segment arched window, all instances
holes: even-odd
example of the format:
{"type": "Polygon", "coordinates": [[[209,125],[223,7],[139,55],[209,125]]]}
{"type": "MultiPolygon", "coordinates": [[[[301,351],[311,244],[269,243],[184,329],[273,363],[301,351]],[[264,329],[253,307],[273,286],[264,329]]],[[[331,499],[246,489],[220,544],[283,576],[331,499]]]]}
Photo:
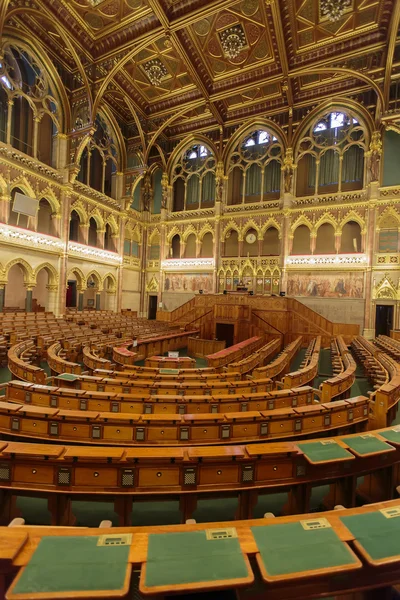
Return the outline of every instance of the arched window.
{"type": "Polygon", "coordinates": [[[319,227],[317,231],[316,244],[315,250],[316,254],[330,254],[335,253],[335,231],[333,226],[328,223],[324,223],[319,227]]]}
{"type": "Polygon", "coordinates": [[[256,202],[268,199],[278,198],[280,194],[281,180],[281,166],[282,148],[276,136],[265,130],[258,130],[244,136],[235,148],[230,157],[228,171],[228,204],[239,204],[243,202],[256,202]]]}
{"type": "Polygon", "coordinates": [[[200,208],[204,208],[213,206],[215,201],[215,160],[210,149],[205,146],[200,144],[196,144],[185,150],[177,160],[173,170],[172,178],[173,192],[173,211],[175,212],[200,208]]]}
{"type": "Polygon", "coordinates": [[[56,166],[55,153],[53,147],[53,140],[60,128],[60,121],[62,114],[59,103],[53,91],[54,86],[40,61],[27,49],[11,43],[6,43],[3,50],[3,64],[1,65],[3,73],[0,79],[1,92],[0,97],[0,139],[8,142],[15,148],[26,154],[33,156],[42,162],[51,166],[56,166]],[[10,130],[7,132],[7,117],[5,112],[9,107],[11,111],[10,130]],[[13,102],[9,106],[6,102],[8,99],[13,102]]]}
{"type": "Polygon", "coordinates": [[[341,253],[358,253],[362,252],[362,248],[361,227],[357,222],[353,221],[349,221],[343,226],[341,238],[341,253]]]}
{"type": "Polygon", "coordinates": [[[37,231],[44,234],[50,235],[54,235],[52,224],[52,209],[49,203],[46,199],[42,198],[39,203],[39,208],[37,216],[37,231]]]}
{"type": "Polygon", "coordinates": [[[300,225],[295,229],[294,233],[292,249],[292,254],[302,255],[311,254],[310,233],[309,228],[305,225],[300,225]]]}
{"type": "Polygon", "coordinates": [[[196,237],[194,233],[189,235],[186,241],[185,249],[185,253],[184,254],[185,258],[195,258],[196,256],[196,237]]]}
{"type": "Polygon", "coordinates": [[[104,249],[107,250],[111,251],[115,251],[114,242],[113,238],[112,237],[112,231],[111,226],[107,223],[105,227],[104,240],[104,249]]]}
{"type": "Polygon", "coordinates": [[[97,246],[97,224],[94,218],[92,216],[89,221],[88,243],[91,246],[97,246]]]}
{"type": "MultiPolygon", "coordinates": [[[[81,182],[111,197],[115,197],[115,191],[113,188],[113,177],[117,170],[118,164],[118,152],[111,125],[102,115],[96,115],[95,124],[96,129],[87,146],[82,153],[80,161],[80,171],[77,178],[81,182]]],[[[78,115],[76,119],[82,119],[78,115]]]]}
{"type": "Polygon", "coordinates": [[[79,242],[80,240],[80,218],[78,214],[75,210],[72,210],[70,218],[69,236],[69,240],[72,241],[79,242]]]}
{"type": "Polygon", "coordinates": [[[262,254],[265,256],[276,256],[280,254],[280,245],[279,234],[278,230],[274,227],[269,227],[264,234],[263,241],[262,254]]]}
{"type": "Polygon", "coordinates": [[[201,242],[201,251],[200,256],[203,257],[213,257],[214,253],[214,245],[213,236],[211,232],[208,232],[204,234],[204,235],[201,242]]]}
{"type": "Polygon", "coordinates": [[[225,256],[239,256],[239,249],[238,234],[236,230],[228,230],[225,236],[225,256]]]}
{"type": "Polygon", "coordinates": [[[171,241],[171,258],[180,258],[181,248],[181,242],[180,237],[178,234],[174,235],[171,241]]]}
{"type": "Polygon", "coordinates": [[[297,179],[296,192],[297,196],[353,190],[362,188],[364,179],[364,153],[366,149],[366,138],[364,129],[355,116],[341,111],[336,111],[329,113],[315,121],[305,133],[299,144],[297,154],[297,179]]]}

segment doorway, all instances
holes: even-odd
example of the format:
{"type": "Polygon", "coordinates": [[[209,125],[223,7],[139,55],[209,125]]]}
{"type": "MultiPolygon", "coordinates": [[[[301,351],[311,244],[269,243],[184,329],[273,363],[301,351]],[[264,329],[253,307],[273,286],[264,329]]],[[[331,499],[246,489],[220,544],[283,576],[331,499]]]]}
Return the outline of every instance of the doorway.
{"type": "Polygon", "coordinates": [[[393,323],[394,305],[376,305],[375,333],[375,336],[383,335],[390,336],[390,331],[393,327],[393,323]]]}
{"type": "Polygon", "coordinates": [[[67,284],[66,299],[66,307],[76,307],[77,305],[77,284],[76,280],[68,280],[67,284]]]}
{"type": "Polygon", "coordinates": [[[216,323],[216,338],[219,340],[225,340],[226,344],[226,347],[232,346],[234,342],[234,324],[216,323]]]}
{"type": "Polygon", "coordinates": [[[150,297],[149,295],[148,314],[148,320],[152,320],[156,319],[158,297],[155,295],[151,295],[150,297]]]}

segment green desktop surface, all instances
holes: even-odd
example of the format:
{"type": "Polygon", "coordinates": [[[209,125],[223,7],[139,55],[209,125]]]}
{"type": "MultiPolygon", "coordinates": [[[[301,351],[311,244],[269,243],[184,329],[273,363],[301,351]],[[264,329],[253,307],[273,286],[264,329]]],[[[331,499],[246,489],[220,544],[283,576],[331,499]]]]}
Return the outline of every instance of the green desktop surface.
{"type": "Polygon", "coordinates": [[[237,538],[219,539],[208,540],[205,531],[158,534],[150,534],[148,540],[148,554],[146,568],[145,584],[146,588],[191,584],[221,581],[226,580],[234,585],[234,580],[246,578],[249,574],[247,565],[237,538]]]}
{"type": "MultiPolygon", "coordinates": [[[[273,525],[252,527],[251,530],[255,539],[266,573],[274,577],[337,567],[356,564],[356,560],[346,543],[342,542],[331,527],[319,529],[305,530],[300,522],[273,525]]],[[[307,523],[313,523],[313,519],[309,519],[307,523]]]]}
{"type": "Polygon", "coordinates": [[[305,443],[298,443],[297,445],[300,449],[313,463],[333,461],[340,459],[353,459],[353,455],[348,451],[346,449],[335,443],[329,443],[318,441],[319,442],[305,443]]]}
{"type": "Polygon", "coordinates": [[[96,592],[107,591],[111,592],[123,591],[125,586],[127,573],[130,545],[114,546],[98,546],[99,536],[74,536],[56,537],[51,536],[42,538],[30,561],[24,569],[12,590],[12,595],[23,594],[54,594],[66,592],[86,592],[89,596],[96,592]]]}

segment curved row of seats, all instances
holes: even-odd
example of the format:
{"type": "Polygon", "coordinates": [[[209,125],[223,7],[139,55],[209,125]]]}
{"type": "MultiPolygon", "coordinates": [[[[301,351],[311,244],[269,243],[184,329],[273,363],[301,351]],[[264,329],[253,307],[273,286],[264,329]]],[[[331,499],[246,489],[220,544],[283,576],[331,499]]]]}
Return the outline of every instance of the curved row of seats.
{"type": "Polygon", "coordinates": [[[247,390],[235,394],[191,396],[173,395],[151,395],[146,397],[139,394],[129,393],[122,393],[120,389],[103,391],[36,385],[19,381],[10,381],[6,387],[6,399],[11,402],[55,408],[60,408],[74,410],[87,410],[141,414],[188,414],[226,412],[242,412],[281,409],[300,406],[315,405],[314,398],[316,390],[308,386],[286,390],[281,390],[254,392],[247,390]]]}
{"type": "Polygon", "coordinates": [[[312,340],[308,346],[302,363],[297,371],[288,373],[284,376],[283,383],[284,389],[289,389],[293,387],[299,387],[300,385],[304,385],[314,380],[318,373],[318,367],[319,355],[321,347],[321,336],[319,336],[312,340]]]}
{"type": "Polygon", "coordinates": [[[221,368],[228,365],[233,362],[243,359],[261,348],[264,343],[263,337],[258,336],[254,336],[236,344],[210,355],[205,356],[209,367],[217,368],[221,368]]]}
{"type": "Polygon", "coordinates": [[[0,432],[4,435],[13,435],[36,439],[57,439],[82,443],[134,444],[202,444],[244,441],[245,442],[267,439],[284,439],[335,430],[364,430],[368,423],[369,401],[367,397],[360,396],[349,400],[335,401],[325,404],[317,404],[262,411],[230,412],[187,414],[145,414],[64,409],[6,402],[0,402],[0,432]]]}
{"type": "Polygon", "coordinates": [[[372,427],[376,428],[388,426],[392,422],[396,415],[400,393],[400,365],[376,346],[361,336],[357,336],[352,343],[352,347],[368,376],[374,384],[375,391],[371,394],[373,415],[373,420],[372,427]]]}
{"type": "Polygon", "coordinates": [[[255,368],[252,373],[253,378],[257,379],[262,378],[269,377],[272,379],[276,379],[288,370],[291,362],[298,351],[300,350],[302,342],[302,336],[300,336],[288,344],[278,356],[265,366],[255,368]]]}
{"type": "Polygon", "coordinates": [[[228,364],[228,372],[238,372],[242,375],[251,372],[256,368],[263,365],[271,360],[271,359],[281,349],[281,339],[277,338],[272,340],[248,356],[238,361],[234,361],[228,364]]]}
{"type": "MultiPolygon", "coordinates": [[[[375,502],[391,498],[399,482],[400,450],[400,430],[390,428],[367,434],[356,434],[304,441],[225,446],[142,448],[77,446],[12,442],[0,442],[0,485],[15,495],[20,490],[28,491],[32,495],[45,492],[65,499],[65,493],[80,494],[86,499],[95,499],[96,495],[127,496],[126,501],[132,503],[132,496],[150,497],[156,494],[181,496],[183,502],[188,493],[195,495],[203,493],[217,497],[236,489],[242,504],[238,514],[249,519],[254,501],[249,506],[246,491],[254,495],[272,492],[278,488],[289,492],[289,501],[286,510],[290,515],[310,510],[310,499],[312,488],[319,485],[328,485],[329,489],[324,501],[325,507],[330,508],[339,503],[349,507],[355,505],[356,495],[364,501],[375,502]],[[364,479],[356,481],[361,474],[364,479]]],[[[121,525],[126,523],[121,509],[121,525]]],[[[124,500],[116,498],[116,506],[124,500]]],[[[62,522],[58,515],[54,522],[62,522]]]]}
{"type": "Polygon", "coordinates": [[[36,355],[36,346],[32,340],[27,340],[14,345],[9,349],[7,354],[8,364],[8,368],[13,375],[21,380],[33,382],[39,384],[45,384],[47,377],[45,370],[31,363],[31,359],[33,355],[36,355]]]}
{"type": "Polygon", "coordinates": [[[331,352],[334,375],[335,376],[325,380],[320,386],[321,396],[321,402],[329,402],[334,398],[340,396],[341,398],[348,397],[352,386],[355,380],[355,374],[357,366],[341,335],[331,341],[331,352]]]}

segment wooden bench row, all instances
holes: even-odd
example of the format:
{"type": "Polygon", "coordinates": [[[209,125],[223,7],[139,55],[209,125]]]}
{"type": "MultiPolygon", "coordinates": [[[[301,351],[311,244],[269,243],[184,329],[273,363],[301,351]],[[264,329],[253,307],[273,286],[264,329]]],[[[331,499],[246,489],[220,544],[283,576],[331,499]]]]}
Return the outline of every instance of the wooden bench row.
{"type": "Polygon", "coordinates": [[[289,373],[284,376],[283,383],[284,389],[288,389],[312,382],[318,373],[318,364],[321,345],[321,336],[319,336],[311,341],[306,351],[303,362],[297,371],[289,373]]]}
{"type": "Polygon", "coordinates": [[[263,345],[263,338],[258,336],[254,336],[213,354],[206,356],[207,363],[209,367],[220,368],[228,365],[233,362],[243,359],[257,350],[263,345]]]}
{"type": "Polygon", "coordinates": [[[7,352],[8,367],[11,373],[16,377],[22,380],[39,384],[45,384],[47,376],[43,369],[33,364],[30,360],[31,356],[36,355],[36,348],[34,342],[31,340],[27,340],[19,343],[11,347],[7,352]]]}
{"type": "Polygon", "coordinates": [[[281,338],[272,340],[248,356],[238,361],[234,362],[228,364],[228,372],[238,372],[242,374],[250,373],[256,368],[264,365],[271,360],[271,358],[277,354],[281,347],[281,338]]]}
{"type": "Polygon", "coordinates": [[[341,335],[332,340],[331,352],[333,368],[335,376],[326,380],[320,385],[321,397],[321,402],[328,402],[337,397],[348,397],[352,386],[355,380],[355,374],[357,366],[341,335]]]}
{"type": "Polygon", "coordinates": [[[239,391],[235,394],[195,396],[165,395],[154,395],[146,397],[136,394],[127,394],[81,390],[51,386],[37,386],[26,382],[12,381],[6,385],[6,399],[11,402],[47,407],[77,410],[102,411],[141,414],[186,414],[228,412],[239,412],[280,409],[314,404],[315,390],[308,386],[286,390],[277,390],[269,392],[259,392],[239,391]]]}
{"type": "MultiPolygon", "coordinates": [[[[325,508],[331,508],[339,503],[348,507],[355,506],[356,500],[378,502],[394,496],[396,485],[400,484],[400,450],[397,444],[388,444],[386,452],[361,456],[348,446],[346,435],[333,438],[298,442],[257,443],[248,445],[145,448],[71,446],[1,441],[0,446],[0,486],[3,496],[2,517],[9,520],[18,515],[11,513],[15,502],[9,500],[19,494],[42,495],[51,499],[48,504],[53,524],[72,525],[71,502],[74,498],[107,501],[114,501],[120,525],[130,525],[131,503],[129,511],[122,497],[132,502],[132,497],[154,500],[159,495],[162,500],[167,495],[179,496],[185,509],[183,520],[192,516],[198,498],[203,494],[219,497],[234,492],[239,496],[238,518],[251,518],[259,494],[275,492],[277,488],[288,493],[288,501],[285,508],[286,514],[297,514],[309,511],[312,486],[327,485],[327,493],[324,499],[325,508]],[[348,450],[349,454],[344,464],[342,459],[328,461],[322,464],[311,463],[306,454],[307,445],[327,442],[348,450]],[[67,500],[69,511],[63,503],[63,499],[67,500]],[[185,497],[191,499],[185,507],[185,497]]],[[[381,440],[385,429],[370,434],[373,438],[381,440]]]]}
{"type": "Polygon", "coordinates": [[[279,355],[268,364],[262,367],[259,367],[253,370],[252,375],[255,379],[268,377],[272,379],[276,379],[284,374],[289,368],[290,364],[294,357],[301,347],[302,341],[302,336],[300,336],[288,344],[279,355]]]}
{"type": "Polygon", "coordinates": [[[72,441],[82,443],[125,445],[173,445],[247,442],[268,439],[284,439],[349,428],[365,427],[368,422],[368,399],[362,396],[353,399],[293,408],[287,408],[268,411],[250,411],[234,413],[174,414],[142,414],[89,411],[77,411],[5,402],[0,402],[0,431],[2,435],[17,436],[33,439],[72,441]]]}
{"type": "Polygon", "coordinates": [[[383,427],[389,425],[394,418],[397,411],[400,394],[400,365],[376,346],[361,336],[357,336],[352,342],[352,346],[356,354],[363,366],[368,376],[374,383],[375,392],[371,395],[373,411],[373,427],[383,427]]]}

